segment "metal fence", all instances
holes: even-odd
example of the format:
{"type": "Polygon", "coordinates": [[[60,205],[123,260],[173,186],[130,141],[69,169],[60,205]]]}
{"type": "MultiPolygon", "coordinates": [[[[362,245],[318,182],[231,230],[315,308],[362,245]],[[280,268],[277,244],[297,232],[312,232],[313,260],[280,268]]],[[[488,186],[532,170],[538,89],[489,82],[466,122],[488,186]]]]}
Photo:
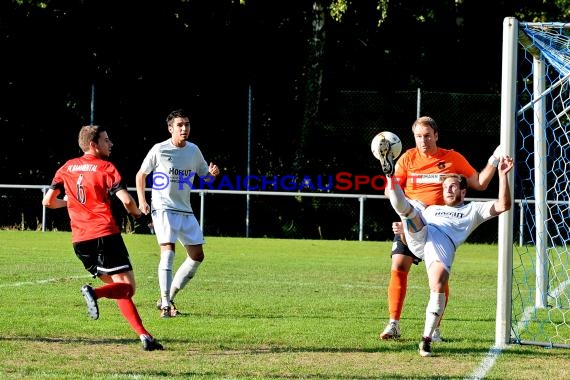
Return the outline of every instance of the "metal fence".
{"type": "MultiPolygon", "coordinates": [[[[396,213],[378,213],[379,208],[391,208],[385,195],[351,194],[344,195],[327,193],[258,191],[193,190],[195,203],[194,207],[195,213],[205,234],[209,236],[292,238],[306,237],[316,239],[336,240],[339,234],[345,236],[344,240],[377,241],[392,240],[391,222],[398,220],[396,213]],[[269,215],[284,215],[284,210],[275,210],[276,205],[288,208],[304,199],[306,204],[319,203],[319,207],[312,211],[311,222],[299,223],[305,215],[301,214],[289,220],[279,229],[265,224],[282,225],[281,221],[258,221],[247,217],[246,212],[248,198],[254,209],[259,207],[264,209],[269,215]],[[338,220],[336,214],[341,204],[345,209],[341,218],[348,214],[352,216],[349,220],[338,220]],[[235,215],[227,207],[231,204],[240,204],[241,212],[235,215]],[[227,225],[232,225],[232,229],[223,229],[227,225]],[[232,219],[234,223],[227,223],[228,218],[232,219]],[[288,202],[277,202],[278,198],[288,202]]],[[[0,207],[7,202],[13,202],[11,210],[18,210],[16,214],[4,214],[0,219],[0,227],[21,230],[56,231],[70,231],[68,215],[65,209],[46,209],[41,204],[41,200],[48,189],[48,185],[24,185],[0,184],[0,207]]],[[[470,242],[496,242],[497,232],[497,220],[492,220],[480,226],[470,237],[470,242]]],[[[515,219],[519,224],[513,227],[515,233],[519,233],[519,243],[522,244],[524,220],[521,204],[525,201],[515,200],[515,219]]],[[[117,209],[116,217],[124,233],[133,232],[133,221],[125,215],[124,210],[117,209]]],[[[467,201],[482,200],[490,200],[487,198],[466,198],[467,201]]],[[[128,188],[129,192],[135,193],[135,188],[128,188]]]]}
{"type": "MultiPolygon", "coordinates": [[[[246,216],[247,207],[255,209],[260,207],[270,211],[278,204],[275,197],[288,199],[298,204],[304,198],[310,198],[310,204],[320,200],[320,211],[325,214],[313,217],[315,233],[312,237],[321,239],[334,238],[329,235],[329,223],[318,224],[317,220],[330,220],[330,225],[351,225],[348,235],[353,240],[364,240],[370,237],[366,232],[365,211],[373,212],[373,204],[366,209],[366,201],[387,200],[385,195],[312,193],[304,192],[208,190],[192,190],[196,195],[193,207],[205,234],[224,236],[247,236],[292,238],[298,236],[301,225],[296,219],[291,219],[279,233],[270,233],[272,229],[267,226],[260,232],[259,227],[263,224],[246,216]],[[331,208],[339,208],[339,202],[343,203],[344,207],[352,209],[348,212],[354,216],[353,220],[342,222],[331,218],[331,208]],[[233,226],[232,230],[222,230],[218,222],[224,218],[224,224],[233,226]],[[230,205],[239,203],[242,207],[233,207],[234,211],[230,210],[230,205]],[[227,224],[227,218],[233,219],[234,223],[227,224]],[[266,197],[274,198],[268,201],[266,197]]],[[[26,185],[0,184],[0,202],[5,204],[10,203],[12,212],[0,218],[0,227],[27,230],[58,230],[69,231],[70,227],[66,209],[46,209],[40,202],[49,186],[45,185],[26,185]]],[[[126,216],[124,211],[116,209],[116,217],[124,232],[131,232],[132,221],[126,216]]],[[[283,202],[284,207],[290,207],[290,202],[283,202]]],[[[128,188],[129,192],[134,193],[136,189],[128,188]]],[[[375,215],[367,215],[372,219],[375,215]]],[[[390,220],[396,216],[392,214],[390,220]]]]}
{"type": "MultiPolygon", "coordinates": [[[[402,140],[405,149],[414,145],[410,126],[418,115],[429,115],[435,118],[440,128],[438,146],[452,148],[464,154],[477,169],[482,169],[499,141],[500,115],[500,94],[464,94],[421,91],[408,91],[385,93],[370,91],[341,91],[328,98],[320,111],[321,122],[317,125],[318,147],[307,152],[307,160],[312,166],[297,168],[296,175],[334,175],[340,172],[371,176],[379,173],[378,163],[370,153],[370,141],[377,132],[387,130],[395,132],[402,140]]],[[[283,193],[232,191],[228,190],[196,192],[192,200],[197,215],[204,220],[204,232],[208,235],[314,239],[375,240],[390,240],[392,235],[391,222],[397,218],[382,192],[369,187],[347,191],[330,191],[325,195],[318,192],[302,191],[289,194],[283,193]]],[[[4,162],[11,164],[4,179],[5,183],[27,183],[31,185],[5,185],[0,188],[0,226],[5,228],[69,230],[69,223],[66,210],[48,210],[46,215],[41,205],[42,192],[57,167],[67,158],[77,154],[62,148],[45,160],[36,160],[33,169],[19,159],[20,152],[30,148],[16,142],[10,146],[4,162]]],[[[254,108],[253,112],[252,173],[282,175],[291,170],[291,128],[281,127],[266,119],[254,108]]],[[[238,141],[223,141],[215,145],[216,157],[221,151],[227,156],[216,158],[217,163],[232,164],[228,172],[245,174],[245,144],[238,141]]],[[[123,149],[116,163],[128,184],[132,182],[142,158],[139,149],[127,152],[125,144],[118,144],[123,149]]],[[[491,223],[485,223],[472,237],[477,241],[494,241],[497,235],[491,223]]],[[[496,197],[496,183],[492,182],[486,192],[470,192],[470,196],[485,198],[496,197]]],[[[116,215],[122,226],[127,230],[130,222],[124,215],[123,206],[118,205],[116,215]]],[[[203,139],[206,153],[212,151],[212,142],[203,139]]],[[[243,100],[236,99],[235,103],[244,104],[243,100]]],[[[77,126],[69,126],[74,133],[77,126]]],[[[232,119],[241,120],[236,114],[232,119]]]]}

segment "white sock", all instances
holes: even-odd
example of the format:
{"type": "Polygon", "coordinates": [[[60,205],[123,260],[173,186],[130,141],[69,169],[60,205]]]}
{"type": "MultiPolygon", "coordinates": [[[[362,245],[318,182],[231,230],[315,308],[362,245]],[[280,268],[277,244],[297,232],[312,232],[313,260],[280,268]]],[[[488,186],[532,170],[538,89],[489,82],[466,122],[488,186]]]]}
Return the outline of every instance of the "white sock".
{"type": "Polygon", "coordinates": [[[160,290],[161,302],[163,307],[168,306],[170,302],[170,289],[172,282],[172,270],[175,253],[173,250],[167,250],[165,251],[161,251],[161,256],[158,268],[158,277],[160,290]]]}
{"type": "Polygon", "coordinates": [[[405,196],[403,191],[400,185],[396,184],[392,178],[388,182],[387,186],[389,186],[388,196],[391,204],[393,208],[400,216],[405,217],[409,217],[411,212],[415,210],[414,209],[405,196]]]}
{"type": "Polygon", "coordinates": [[[426,225],[422,223],[419,224],[415,222],[415,219],[417,215],[417,211],[413,208],[412,210],[408,215],[407,217],[402,217],[402,221],[405,225],[404,226],[405,230],[411,232],[418,232],[426,225]]]}
{"type": "Polygon", "coordinates": [[[192,260],[191,258],[187,257],[185,261],[181,265],[177,271],[172,282],[172,288],[175,288],[179,290],[183,289],[186,285],[194,276],[201,262],[192,260]]]}
{"type": "Polygon", "coordinates": [[[430,298],[428,304],[426,308],[426,317],[423,335],[425,337],[430,337],[438,324],[439,320],[443,314],[445,307],[445,293],[430,292],[430,298]]]}

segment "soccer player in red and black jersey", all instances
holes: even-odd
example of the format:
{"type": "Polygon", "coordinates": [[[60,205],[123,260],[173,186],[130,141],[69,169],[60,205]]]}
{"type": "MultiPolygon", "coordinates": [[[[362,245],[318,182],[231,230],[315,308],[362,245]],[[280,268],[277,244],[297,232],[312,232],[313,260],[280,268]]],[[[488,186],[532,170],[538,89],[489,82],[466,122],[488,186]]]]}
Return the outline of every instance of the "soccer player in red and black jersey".
{"type": "Polygon", "coordinates": [[[73,247],[76,255],[81,261],[87,271],[95,277],[99,277],[105,284],[96,288],[86,284],[80,289],[86,301],[88,314],[95,320],[99,317],[98,299],[103,298],[115,299],[122,314],[139,337],[145,351],[162,350],[163,346],[145,329],[137,309],[132,299],[135,292],[135,278],[127,249],[122,238],[120,229],[112,215],[111,206],[111,197],[116,196],[122,203],[129,214],[136,218],[141,218],[141,213],[132,197],[123,185],[121,176],[114,165],[108,161],[113,145],[104,127],[89,125],[81,128],[78,141],[84,155],[70,160],[57,170],[50,187],[43,199],[42,204],[49,208],[58,208],[67,207],[71,225],[73,247]]]}

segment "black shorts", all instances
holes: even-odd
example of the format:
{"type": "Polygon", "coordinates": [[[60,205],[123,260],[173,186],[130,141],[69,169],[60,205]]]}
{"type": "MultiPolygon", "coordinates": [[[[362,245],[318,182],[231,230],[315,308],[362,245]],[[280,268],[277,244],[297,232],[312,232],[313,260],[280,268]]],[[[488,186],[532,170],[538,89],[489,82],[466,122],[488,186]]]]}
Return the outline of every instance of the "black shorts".
{"type": "Polygon", "coordinates": [[[76,255],[81,261],[88,272],[92,274],[94,278],[103,275],[110,275],[132,271],[132,267],[127,249],[120,233],[89,240],[73,243],[73,247],[76,255]]]}
{"type": "Polygon", "coordinates": [[[413,259],[413,264],[418,265],[422,260],[414,255],[410,250],[406,244],[402,241],[401,236],[399,233],[394,236],[391,254],[391,257],[396,254],[399,254],[410,257],[413,259]]]}

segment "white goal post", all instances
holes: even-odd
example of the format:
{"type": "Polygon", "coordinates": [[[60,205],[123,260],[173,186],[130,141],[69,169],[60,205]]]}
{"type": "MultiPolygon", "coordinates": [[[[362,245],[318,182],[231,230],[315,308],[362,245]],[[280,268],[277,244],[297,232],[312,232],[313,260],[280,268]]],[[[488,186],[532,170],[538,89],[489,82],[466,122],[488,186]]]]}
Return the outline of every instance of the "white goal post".
{"type": "Polygon", "coordinates": [[[499,244],[495,346],[499,347],[515,343],[570,348],[570,248],[570,168],[570,23],[526,23],[510,17],[504,19],[503,32],[501,103],[501,144],[515,160],[515,170],[510,173],[511,192],[520,210],[499,215],[498,240],[499,244]],[[515,218],[519,214],[519,243],[515,244],[514,234],[515,218]]]}

